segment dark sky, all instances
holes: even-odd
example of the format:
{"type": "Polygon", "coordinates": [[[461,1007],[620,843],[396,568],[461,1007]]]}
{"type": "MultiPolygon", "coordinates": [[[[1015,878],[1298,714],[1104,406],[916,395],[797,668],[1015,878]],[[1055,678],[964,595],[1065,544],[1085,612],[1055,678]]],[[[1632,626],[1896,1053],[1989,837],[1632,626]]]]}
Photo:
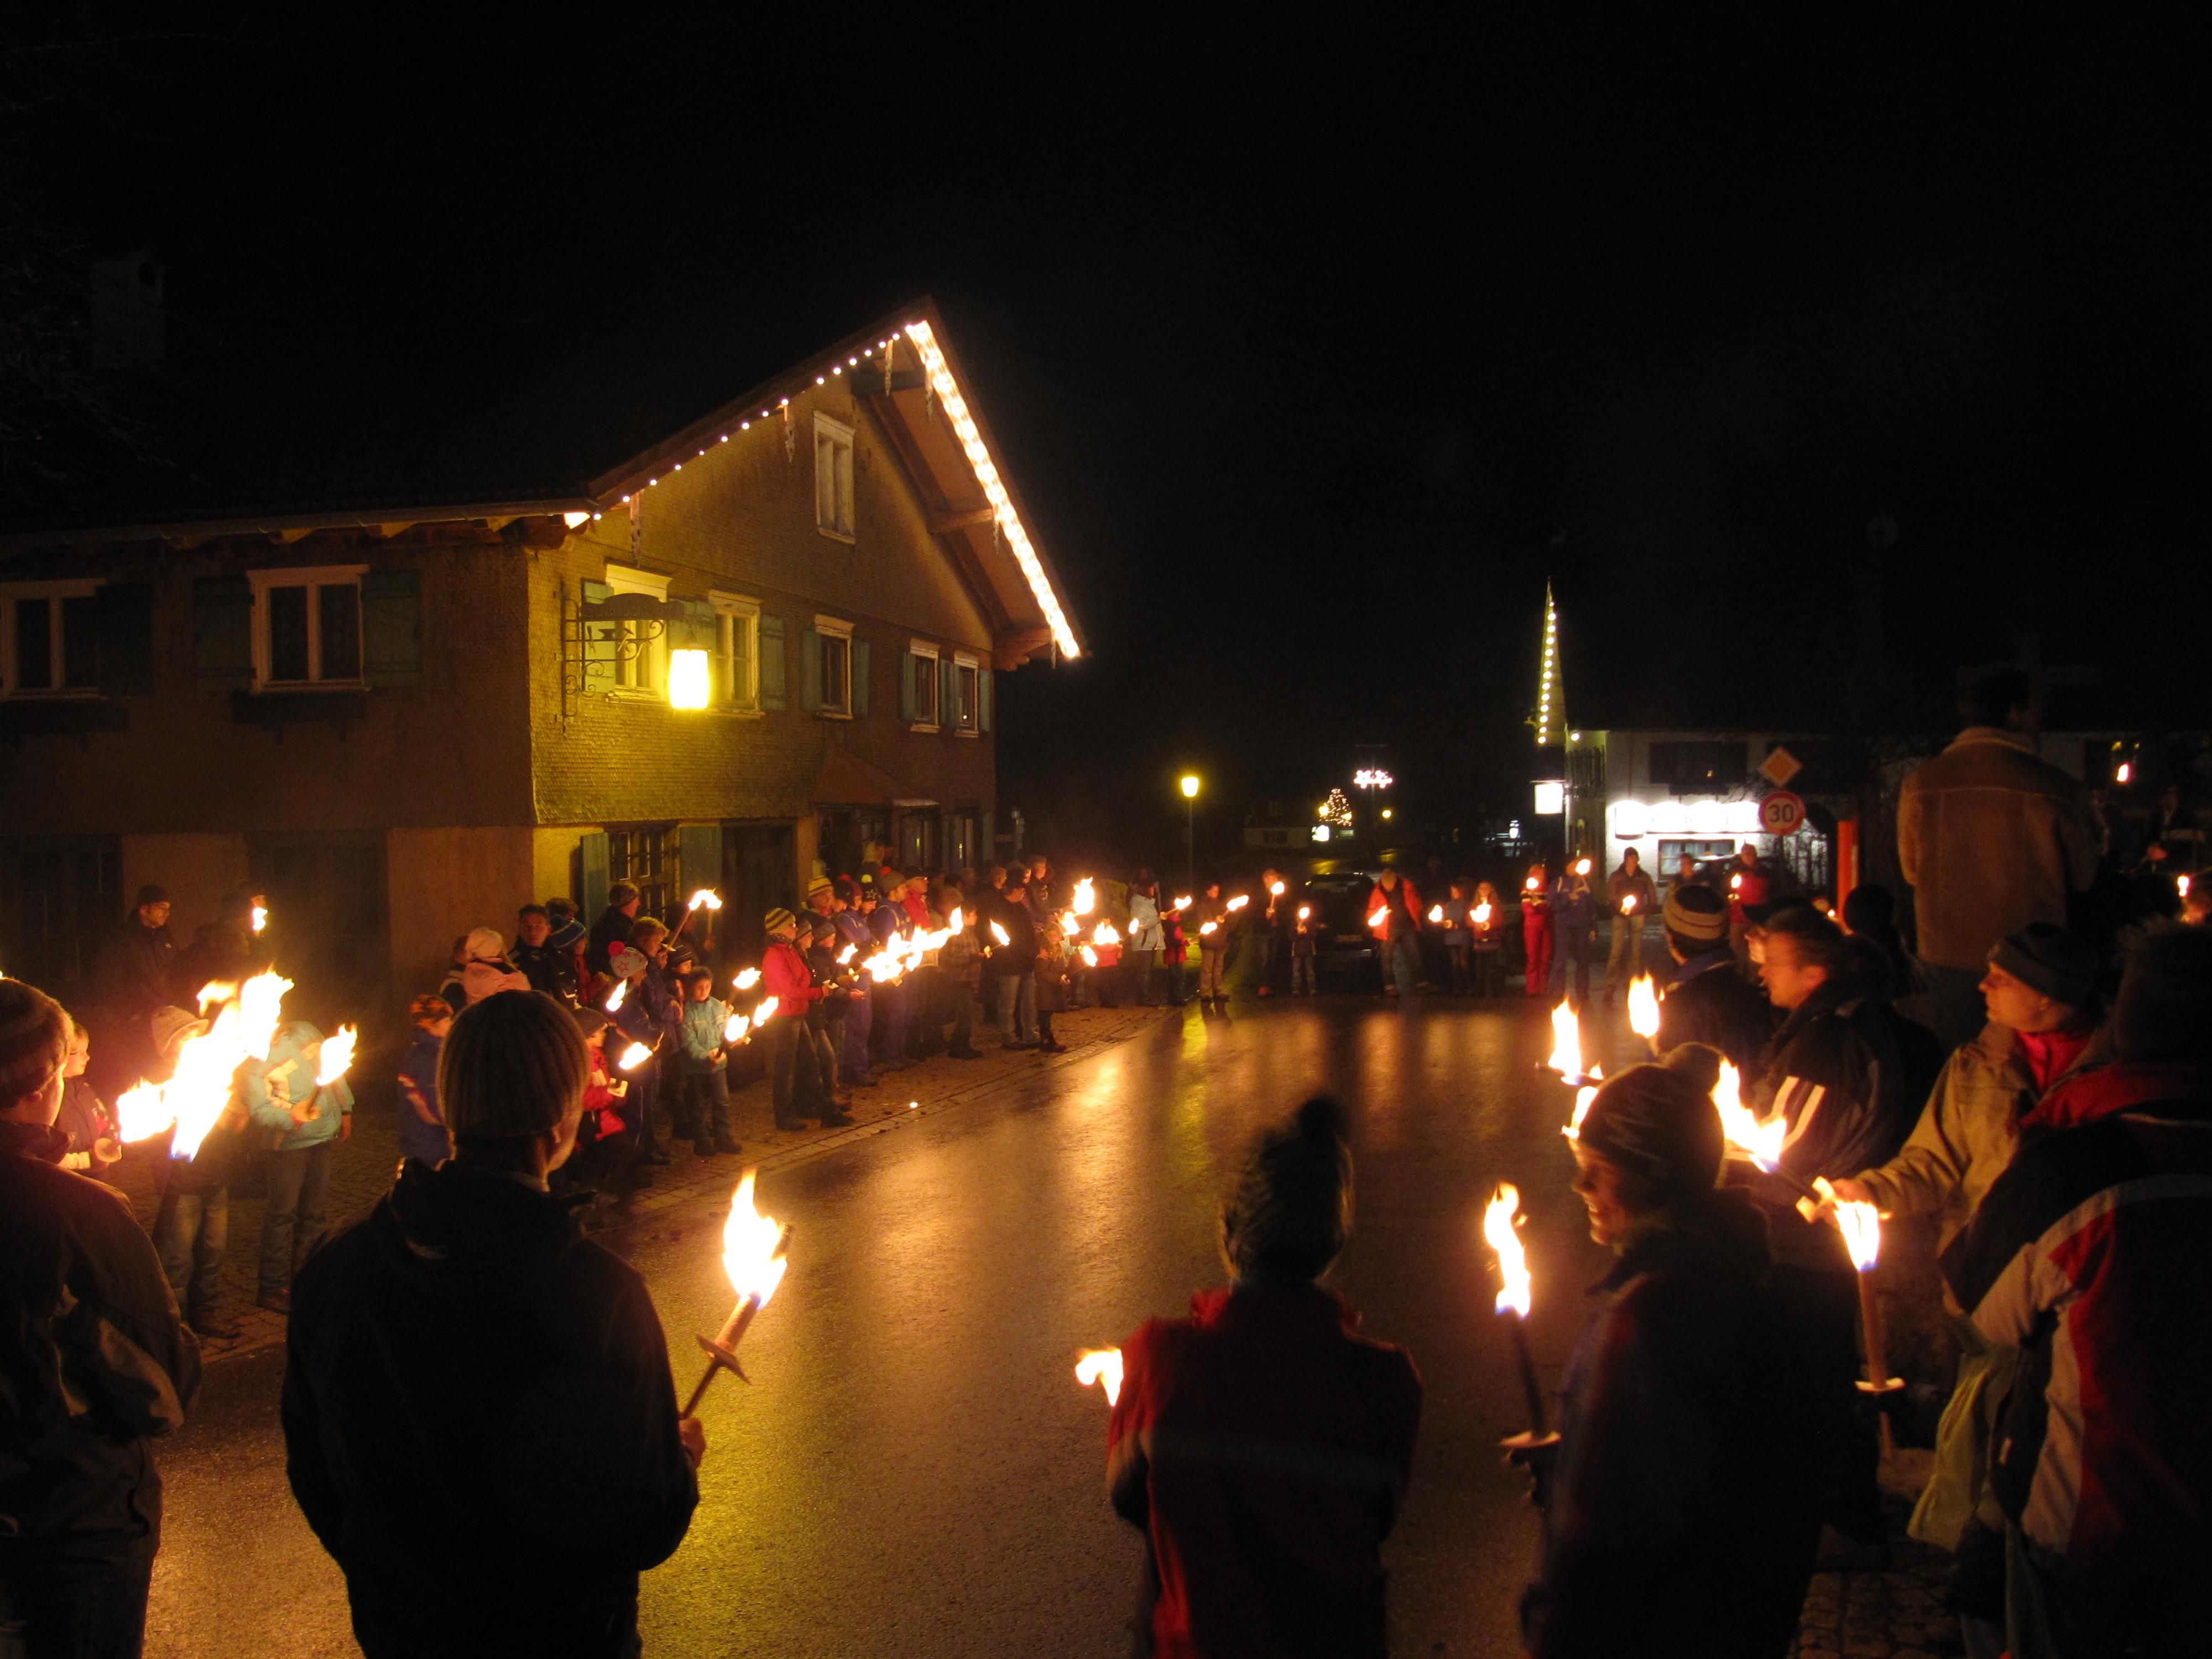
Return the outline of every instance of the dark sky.
{"type": "Polygon", "coordinates": [[[816,33],[741,7],[701,23],[665,10],[605,9],[584,27],[539,9],[399,11],[203,5],[154,14],[182,36],[125,47],[99,87],[107,109],[50,115],[29,154],[58,213],[103,245],[152,244],[167,262],[179,374],[252,393],[295,430],[383,408],[501,412],[548,399],[656,431],[672,428],[917,293],[937,296],[1095,649],[1093,659],[1007,689],[1003,767],[1048,817],[1125,812],[1196,763],[1231,798],[1305,791],[1348,769],[1352,744],[1385,744],[1412,799],[1452,805],[1524,776],[1542,586],[1553,580],[1563,607],[1569,708],[1579,722],[1943,725],[1956,668],[2025,653],[2101,673],[2072,713],[2172,725],[2205,720],[2200,625],[2212,342],[2212,179],[2188,40],[2024,21],[1947,40],[1850,16],[1824,32],[1753,7],[1605,23],[1561,16],[1418,27],[1386,10],[1198,26],[1163,13],[1048,35],[1031,11],[961,27],[925,16],[816,33]]]}

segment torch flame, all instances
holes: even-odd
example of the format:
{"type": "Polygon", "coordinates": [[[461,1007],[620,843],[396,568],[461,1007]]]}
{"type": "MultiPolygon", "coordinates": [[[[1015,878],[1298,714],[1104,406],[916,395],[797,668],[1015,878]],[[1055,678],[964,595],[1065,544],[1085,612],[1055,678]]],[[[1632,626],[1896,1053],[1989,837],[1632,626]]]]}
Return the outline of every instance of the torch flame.
{"type": "Polygon", "coordinates": [[[238,986],[229,982],[210,982],[203,986],[198,994],[198,1010],[204,1018],[211,1006],[231,1000],[238,995],[238,986]]]}
{"type": "Polygon", "coordinates": [[[239,1029],[251,1058],[265,1060],[280,1025],[282,998],[293,988],[293,982],[271,970],[251,978],[241,987],[236,1006],[239,1017],[239,1029]]]}
{"type": "Polygon", "coordinates": [[[1743,878],[1741,872],[1731,876],[1730,882],[1731,891],[1737,891],[1741,889],[1743,883],[1743,878]]]}
{"type": "Polygon", "coordinates": [[[1633,912],[1636,908],[1638,900],[1637,895],[1632,893],[1624,896],[1622,906],[1624,915],[1633,912]]]}
{"type": "Polygon", "coordinates": [[[1064,936],[1071,938],[1078,936],[1081,930],[1080,924],[1074,914],[1071,912],[1064,915],[1061,918],[1061,929],[1064,936]]]}
{"type": "Polygon", "coordinates": [[[1587,877],[1591,872],[1591,860],[1586,857],[1577,860],[1573,867],[1574,872],[1577,876],[1587,877]]]}
{"type": "Polygon", "coordinates": [[[1268,890],[1272,896],[1280,897],[1286,892],[1285,884],[1280,881],[1277,881],[1269,884],[1268,890]]]}
{"type": "Polygon", "coordinates": [[[949,935],[957,936],[965,932],[965,917],[963,907],[955,906],[947,919],[946,931],[949,935]]]}
{"type": "Polygon", "coordinates": [[[1427,914],[1427,919],[1431,923],[1441,924],[1444,919],[1443,910],[1441,904],[1431,905],[1427,914]]]}
{"type": "Polygon", "coordinates": [[[134,1142],[149,1139],[170,1127],[176,1121],[174,1110],[167,1106],[161,1085],[142,1081],[118,1097],[115,1103],[118,1141],[134,1142]]]}
{"type": "Polygon", "coordinates": [[[741,1299],[749,1298],[758,1306],[766,1306],[781,1281],[789,1264],[779,1250],[781,1230],[773,1218],[759,1214],[753,1205],[757,1170],[745,1170],[733,1195],[724,1233],[723,1264],[732,1286],[741,1299]]]}
{"type": "Polygon", "coordinates": [[[1122,937],[1109,921],[1102,921],[1094,930],[1092,942],[1100,948],[1118,945],[1122,942],[1122,937]]]}
{"type": "Polygon", "coordinates": [[[854,944],[848,944],[836,955],[836,961],[839,966],[848,966],[857,953],[858,946],[854,944]]]}
{"type": "Polygon", "coordinates": [[[1712,1094],[1727,1140],[1763,1170],[1772,1170],[1778,1163],[1787,1129],[1786,1121],[1779,1115],[1762,1124],[1741,1101],[1739,1071],[1732,1063],[1723,1060],[1712,1094]]]}
{"type": "Polygon", "coordinates": [[[1175,912],[1181,912],[1188,909],[1194,902],[1193,897],[1183,896],[1175,899],[1172,908],[1175,912]]]}
{"type": "MultiPolygon", "coordinates": [[[[196,1155],[206,1136],[216,1126],[232,1099],[234,1075],[249,1052],[240,1002],[226,1004],[208,1031],[186,1040],[179,1050],[173,1074],[162,1087],[164,1109],[174,1113],[176,1131],[171,1147],[172,1158],[187,1159],[196,1155]]],[[[267,1036],[264,1033],[261,1058],[266,1058],[267,1036]]]]}
{"type": "Polygon", "coordinates": [[[1118,1395],[1124,1375],[1123,1357],[1118,1347],[1083,1351],[1075,1367],[1075,1376],[1079,1386],[1088,1387],[1095,1382],[1102,1388],[1111,1407],[1118,1402],[1118,1395]]]}
{"type": "Polygon", "coordinates": [[[1388,910],[1387,906],[1370,914],[1366,919],[1368,927],[1372,931],[1381,931],[1388,921],[1388,910]]]}
{"type": "Polygon", "coordinates": [[[1648,1040],[1656,1038],[1660,1029],[1659,1002],[1651,975],[1642,975],[1632,980],[1629,988],[1628,1015],[1632,1032],[1648,1040]]]}
{"type": "Polygon", "coordinates": [[[653,1051],[648,1046],[641,1042],[633,1042],[623,1051],[617,1062],[617,1069],[626,1072],[635,1070],[650,1058],[653,1051]]]}
{"type": "Polygon", "coordinates": [[[1076,916],[1084,916],[1090,915],[1097,906],[1093,878],[1079,878],[1074,888],[1072,898],[1072,910],[1076,916]]]}
{"type": "Polygon", "coordinates": [[[1232,913],[1247,906],[1250,902],[1249,895],[1239,895],[1230,899],[1224,907],[1226,910],[1232,913]]]}
{"type": "Polygon", "coordinates": [[[623,1005],[629,987],[629,981],[618,981],[603,1005],[604,1012],[611,1014],[618,1011],[623,1005]]]}
{"type": "Polygon", "coordinates": [[[1497,1255],[1503,1286],[1495,1302],[1496,1311],[1502,1314],[1509,1310],[1525,1319],[1532,1304],[1532,1285],[1522,1247],[1515,1230],[1518,1205],[1517,1189],[1511,1183],[1502,1183],[1486,1210],[1483,1228],[1485,1237],[1497,1255]]]}
{"type": "Polygon", "coordinates": [[[1218,924],[1210,919],[1200,925],[1199,931],[1201,937],[1211,936],[1218,930],[1218,924]]]}
{"type": "Polygon", "coordinates": [[[1838,1200],[1835,1206],[1835,1218],[1855,1268],[1861,1273],[1869,1272],[1876,1264],[1879,1254],[1881,1227],[1879,1213],[1875,1205],[1854,1200],[1838,1200]]]}
{"type": "Polygon", "coordinates": [[[1570,1123],[1563,1128],[1562,1133],[1570,1139],[1578,1139],[1581,1127],[1594,1103],[1602,1075],[1601,1066],[1594,1064],[1589,1075],[1593,1081],[1578,1090],[1570,1123]]]}
{"type": "Polygon", "coordinates": [[[998,945],[1002,947],[1010,946],[1012,942],[1010,936],[1003,926],[995,920],[989,924],[992,935],[998,945]]]}
{"type": "Polygon", "coordinates": [[[1086,966],[1093,968],[1098,966],[1099,959],[1097,951],[1093,946],[1086,945],[1080,947],[1080,955],[1086,966]]]}
{"type": "Polygon", "coordinates": [[[748,991],[759,983],[762,976],[761,970],[756,967],[741,970],[735,977],[733,982],[735,988],[741,992],[748,991]]]}
{"type": "Polygon", "coordinates": [[[251,931],[258,936],[265,929],[269,914],[267,907],[258,903],[252,907],[251,931]]]}
{"type": "Polygon", "coordinates": [[[756,1029],[764,1028],[768,1022],[776,1015],[780,1006],[779,999],[773,996],[764,997],[756,1008],[751,1018],[751,1023],[756,1029]]]}
{"type": "Polygon", "coordinates": [[[1493,913],[1493,907],[1486,901],[1474,906],[1471,914],[1473,921],[1478,926],[1488,926],[1493,913]]]}
{"type": "Polygon", "coordinates": [[[1551,1019],[1554,1033],[1554,1048],[1546,1065],[1568,1079],[1583,1076],[1578,1018],[1569,1000],[1564,998],[1552,1012],[1551,1019]]]}
{"type": "Polygon", "coordinates": [[[726,1021],[722,1041],[726,1044],[738,1042],[746,1036],[750,1024],[748,1016],[741,1012],[731,1014],[726,1021]]]}
{"type": "Polygon", "coordinates": [[[1532,874],[1524,882],[1524,890],[1532,893],[1538,891],[1540,888],[1540,879],[1532,874]]]}
{"type": "Polygon", "coordinates": [[[341,1027],[322,1041],[316,1085],[319,1089],[334,1085],[345,1075],[352,1062],[358,1036],[357,1029],[348,1024],[341,1027]]]}
{"type": "Polygon", "coordinates": [[[688,908],[695,912],[706,906],[713,900],[715,903],[715,908],[719,908],[719,902],[709,889],[696,890],[690,898],[688,908]]]}
{"type": "Polygon", "coordinates": [[[1302,921],[1311,920],[1311,906],[1300,906],[1297,913],[1297,919],[1302,921]]]}

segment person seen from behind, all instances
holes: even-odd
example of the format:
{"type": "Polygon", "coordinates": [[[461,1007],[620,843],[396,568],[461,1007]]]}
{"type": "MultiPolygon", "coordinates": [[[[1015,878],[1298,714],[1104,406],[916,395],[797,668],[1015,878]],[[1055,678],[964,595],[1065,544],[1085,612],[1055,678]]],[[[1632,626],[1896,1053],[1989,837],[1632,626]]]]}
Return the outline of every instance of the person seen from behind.
{"type": "Polygon", "coordinates": [[[1147,1546],[1136,1650],[1172,1659],[1364,1659],[1386,1652],[1385,1575],[1380,1548],[1395,1524],[1410,1476],[1422,1395],[1420,1379],[1404,1350],[1359,1334],[1358,1314],[1322,1280],[1352,1232],[1353,1166],[1342,1107],[1318,1097],[1258,1139],[1221,1214],[1221,1248],[1231,1284],[1194,1296],[1189,1317],[1147,1321],[1123,1346],[1124,1380],[1109,1425],[1108,1492],[1116,1513],[1144,1531],[1147,1546]]]}
{"type": "Polygon", "coordinates": [[[413,1161],[368,1216],[330,1238],[302,1267],[295,1288],[281,1409],[291,1489],[312,1528],[345,1575],[356,1637],[368,1659],[453,1659],[495,1653],[614,1659],[637,1652],[638,1575],[674,1553],[695,1510],[705,1433],[695,1419],[678,1419],[665,1336],[642,1278],[605,1249],[585,1237],[547,1180],[572,1153],[590,1072],[583,1039],[567,1007],[540,993],[489,997],[457,1017],[440,1058],[439,1093],[455,1139],[455,1157],[440,1170],[413,1161]]]}
{"type": "Polygon", "coordinates": [[[1694,1044],[1661,1065],[1634,1066],[1601,1085],[1571,1146],[1592,1237],[1618,1257],[1567,1368],[1556,1462],[1547,1483],[1540,1572],[1522,1601],[1522,1641],[1531,1659],[1620,1659],[1627,1655],[1697,1655],[1702,1659],[1776,1659],[1792,1651],[1820,1535],[1805,1431],[1808,1391],[1790,1323],[1771,1290],[1765,1221],[1741,1191],[1718,1188],[1725,1143],[1709,1088],[1719,1055],[1694,1044]]]}
{"type": "Polygon", "coordinates": [[[410,1008],[414,1036],[398,1068],[397,1125],[402,1161],[414,1158],[435,1169],[453,1154],[450,1133],[439,1107],[436,1075],[443,1040],[449,1031],[455,1014],[443,998],[426,995],[414,998],[410,1008]]]}
{"type": "Polygon", "coordinates": [[[1689,882],[1677,885],[1663,904],[1662,922],[1673,971],[1661,988],[1659,1050],[1663,1054],[1686,1043],[1698,1042],[1717,1050],[1747,1079],[1754,1076],[1777,1021],[1772,1006],[1759,988],[1740,975],[1729,942],[1729,910],[1724,900],[1709,886],[1689,882]]]}
{"type": "Polygon", "coordinates": [[[0,1325],[9,1334],[0,1345],[0,1652],[133,1659],[141,1652],[151,1571],[160,1540],[161,1485],[148,1442],[182,1425],[201,1381],[198,1346],[183,1325],[155,1251],[119,1193],[60,1166],[69,1142],[55,1125],[64,1096],[70,1018],[53,1000],[21,981],[0,981],[0,1325]]]}

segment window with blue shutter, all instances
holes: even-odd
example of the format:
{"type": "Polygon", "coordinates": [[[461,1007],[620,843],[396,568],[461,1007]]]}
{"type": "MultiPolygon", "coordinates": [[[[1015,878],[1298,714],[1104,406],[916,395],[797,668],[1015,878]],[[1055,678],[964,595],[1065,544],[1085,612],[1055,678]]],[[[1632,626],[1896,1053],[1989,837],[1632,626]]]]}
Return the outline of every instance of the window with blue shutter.
{"type": "Polygon", "coordinates": [[[979,672],[978,719],[978,730],[987,734],[993,730],[994,680],[993,670],[983,668],[979,672]]]}
{"type": "Polygon", "coordinates": [[[821,706],[822,637],[818,632],[810,628],[801,633],[800,690],[800,707],[805,712],[817,712],[821,706]]]}
{"type": "Polygon", "coordinates": [[[374,568],[362,574],[360,589],[362,641],[362,675],[371,687],[410,687],[421,684],[422,668],[422,611],[419,571],[414,567],[374,568]]]}
{"type": "Polygon", "coordinates": [[[788,708],[787,672],[786,659],[786,624],[783,618],[763,614],[759,620],[760,664],[759,680],[759,706],[764,710],[780,711],[788,708]]]}

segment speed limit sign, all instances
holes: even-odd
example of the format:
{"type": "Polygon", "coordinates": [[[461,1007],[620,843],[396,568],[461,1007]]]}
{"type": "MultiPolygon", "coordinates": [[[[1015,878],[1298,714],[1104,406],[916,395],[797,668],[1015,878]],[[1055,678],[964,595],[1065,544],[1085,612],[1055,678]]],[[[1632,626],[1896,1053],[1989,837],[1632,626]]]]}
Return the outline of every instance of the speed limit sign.
{"type": "Polygon", "coordinates": [[[1788,791],[1777,789],[1763,798],[1759,805],[1759,815],[1762,829],[1770,835],[1783,836],[1793,833],[1805,820],[1805,805],[1799,796],[1788,791]]]}

